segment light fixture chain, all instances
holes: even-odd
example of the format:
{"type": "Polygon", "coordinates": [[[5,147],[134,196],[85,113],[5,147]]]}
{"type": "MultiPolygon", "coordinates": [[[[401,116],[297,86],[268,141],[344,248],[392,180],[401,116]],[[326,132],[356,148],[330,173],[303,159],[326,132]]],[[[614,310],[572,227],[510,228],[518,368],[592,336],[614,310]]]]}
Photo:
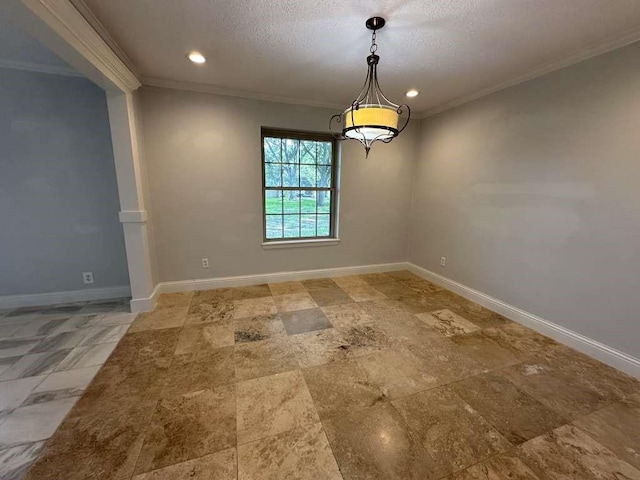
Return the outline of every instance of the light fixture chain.
{"type": "Polygon", "coordinates": [[[370,53],[373,54],[376,52],[378,47],[376,43],[376,30],[373,30],[372,37],[372,43],[370,49],[370,53]]]}

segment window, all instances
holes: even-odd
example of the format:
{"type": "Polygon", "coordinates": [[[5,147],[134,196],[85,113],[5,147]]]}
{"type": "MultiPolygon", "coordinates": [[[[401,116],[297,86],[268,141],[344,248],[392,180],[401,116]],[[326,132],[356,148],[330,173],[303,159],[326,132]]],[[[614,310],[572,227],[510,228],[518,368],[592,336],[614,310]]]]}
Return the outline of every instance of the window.
{"type": "Polygon", "coordinates": [[[286,240],[335,238],[336,184],[337,167],[335,141],[332,136],[326,134],[308,133],[262,129],[263,192],[264,212],[264,242],[286,240]]]}

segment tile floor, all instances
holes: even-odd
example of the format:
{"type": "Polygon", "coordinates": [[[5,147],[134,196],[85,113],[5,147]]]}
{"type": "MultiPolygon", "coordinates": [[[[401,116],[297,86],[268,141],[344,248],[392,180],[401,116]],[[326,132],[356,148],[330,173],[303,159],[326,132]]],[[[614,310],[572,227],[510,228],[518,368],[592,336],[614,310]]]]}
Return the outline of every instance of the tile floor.
{"type": "Polygon", "coordinates": [[[136,315],[129,313],[129,299],[112,300],[43,307],[33,307],[0,311],[0,478],[4,480],[14,480],[22,478],[29,466],[41,451],[45,442],[56,430],[126,332],[136,315]]]}
{"type": "MultiPolygon", "coordinates": [[[[31,480],[80,479],[172,480],[177,479],[437,479],[460,480],[493,479],[640,479],[640,382],[404,271],[164,295],[154,312],[139,315],[76,404],[50,408],[56,411],[70,411],[24,478],[31,480]]],[[[38,444],[18,444],[11,458],[15,465],[38,454],[38,444]]],[[[11,355],[42,349],[27,341],[6,346],[11,355]]],[[[27,403],[22,409],[45,410],[46,403],[27,403]]]]}

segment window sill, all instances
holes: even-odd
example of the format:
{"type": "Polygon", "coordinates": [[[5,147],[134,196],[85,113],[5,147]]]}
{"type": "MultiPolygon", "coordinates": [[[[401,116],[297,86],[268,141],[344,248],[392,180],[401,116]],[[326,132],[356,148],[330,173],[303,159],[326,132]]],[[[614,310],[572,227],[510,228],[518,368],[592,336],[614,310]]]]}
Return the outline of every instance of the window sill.
{"type": "Polygon", "coordinates": [[[283,241],[263,242],[262,245],[263,249],[281,249],[288,248],[311,247],[316,247],[338,245],[341,239],[335,238],[329,238],[327,239],[320,239],[298,240],[283,241]]]}

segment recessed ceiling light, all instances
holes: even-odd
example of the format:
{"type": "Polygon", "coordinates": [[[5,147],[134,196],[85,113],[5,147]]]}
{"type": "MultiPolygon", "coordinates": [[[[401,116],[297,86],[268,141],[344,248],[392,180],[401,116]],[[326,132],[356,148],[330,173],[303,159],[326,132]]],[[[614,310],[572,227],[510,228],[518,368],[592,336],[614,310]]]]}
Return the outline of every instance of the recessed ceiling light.
{"type": "Polygon", "coordinates": [[[201,53],[194,51],[195,52],[190,52],[187,56],[190,61],[197,64],[201,64],[205,63],[206,59],[201,53]]]}
{"type": "Polygon", "coordinates": [[[412,98],[418,96],[420,92],[418,90],[412,89],[408,91],[407,90],[406,95],[407,97],[412,98]]]}

